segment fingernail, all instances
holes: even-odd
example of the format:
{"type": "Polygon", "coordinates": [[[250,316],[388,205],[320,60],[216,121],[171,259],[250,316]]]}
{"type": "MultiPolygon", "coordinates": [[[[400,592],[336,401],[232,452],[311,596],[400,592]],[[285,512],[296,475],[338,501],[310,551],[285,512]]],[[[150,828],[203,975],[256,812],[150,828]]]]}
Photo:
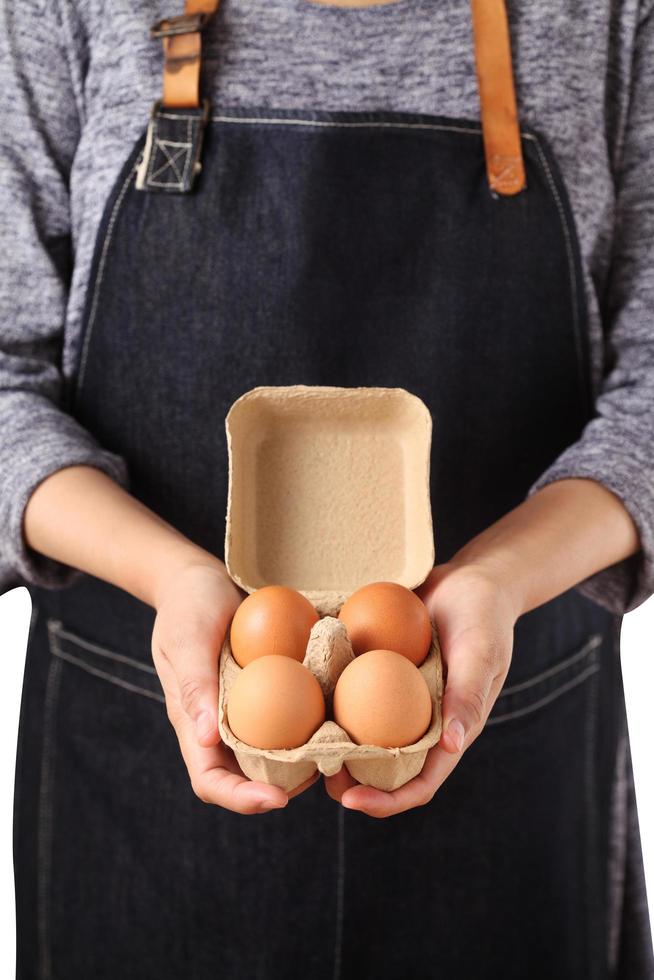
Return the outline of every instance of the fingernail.
{"type": "Polygon", "coordinates": [[[465,734],[464,725],[457,719],[452,719],[447,728],[447,732],[455,743],[458,752],[462,752],[465,734]]]}
{"type": "Polygon", "coordinates": [[[203,738],[209,734],[214,728],[214,721],[210,711],[204,710],[199,715],[196,720],[196,731],[199,738],[203,738]]]}
{"type": "Polygon", "coordinates": [[[259,809],[265,811],[273,809],[283,808],[287,804],[284,802],[278,803],[271,800],[262,800],[259,804],[259,809]]]}

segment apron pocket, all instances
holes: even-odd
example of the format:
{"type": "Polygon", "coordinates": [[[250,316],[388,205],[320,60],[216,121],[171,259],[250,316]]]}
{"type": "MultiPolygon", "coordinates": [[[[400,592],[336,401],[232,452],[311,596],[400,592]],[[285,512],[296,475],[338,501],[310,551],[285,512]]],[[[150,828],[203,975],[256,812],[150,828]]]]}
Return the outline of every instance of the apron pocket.
{"type": "Polygon", "coordinates": [[[337,807],[318,785],[295,799],[286,811],[249,817],[200,802],[193,794],[177,740],[165,710],[163,694],[154,666],[76,633],[57,618],[47,619],[47,642],[50,659],[45,708],[38,823],[38,867],[39,977],[72,980],[141,980],[146,977],[174,980],[183,977],[212,978],[287,977],[295,976],[294,964],[300,961],[314,980],[330,980],[332,969],[336,866],[337,807]]]}
{"type": "Polygon", "coordinates": [[[543,709],[574,688],[583,683],[600,669],[600,658],[599,649],[604,641],[600,633],[592,633],[580,647],[545,669],[539,671],[532,676],[518,683],[505,686],[500,692],[486,723],[486,727],[505,723],[543,709]]]}
{"type": "Polygon", "coordinates": [[[51,654],[70,664],[75,666],[100,679],[121,687],[127,691],[164,703],[163,691],[154,666],[140,661],[85,639],[65,628],[60,620],[48,619],[48,637],[51,654]]]}
{"type": "MultiPolygon", "coordinates": [[[[154,667],[71,632],[59,619],[49,618],[46,623],[50,659],[44,710],[38,828],[38,894],[39,976],[57,978],[133,976],[128,968],[119,969],[119,960],[128,965],[130,955],[141,958],[148,944],[156,949],[157,937],[153,914],[162,881],[154,881],[147,864],[156,865],[166,833],[166,822],[178,811],[177,798],[185,801],[187,777],[163,703],[163,693],[154,667]]],[[[174,926],[163,913],[161,929],[174,926]]]]}

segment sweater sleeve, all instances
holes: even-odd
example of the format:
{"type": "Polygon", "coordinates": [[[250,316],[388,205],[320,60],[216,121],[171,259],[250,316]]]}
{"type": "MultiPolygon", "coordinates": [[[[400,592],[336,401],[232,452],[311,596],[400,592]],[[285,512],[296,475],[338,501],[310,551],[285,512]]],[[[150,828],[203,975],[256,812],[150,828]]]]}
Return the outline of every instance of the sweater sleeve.
{"type": "Polygon", "coordinates": [[[0,226],[0,593],[16,585],[32,583],[47,588],[60,588],[73,583],[81,573],[35,552],[27,546],[23,531],[23,511],[32,492],[48,475],[66,466],[84,464],[99,468],[125,486],[129,477],[124,459],[105,450],[62,407],[61,349],[72,258],[69,194],[69,175],[80,131],[79,101],[69,68],[70,53],[54,0],[0,0],[0,213],[4,216],[0,226]]]}
{"type": "Polygon", "coordinates": [[[565,478],[587,478],[599,482],[616,495],[626,507],[640,534],[640,552],[591,576],[577,586],[578,591],[619,615],[636,607],[654,593],[654,4],[648,0],[643,3],[635,42],[630,97],[624,146],[616,178],[617,207],[609,281],[603,310],[607,348],[606,371],[595,403],[595,417],[587,424],[578,441],[563,452],[529,489],[529,496],[552,481],[565,478]]]}

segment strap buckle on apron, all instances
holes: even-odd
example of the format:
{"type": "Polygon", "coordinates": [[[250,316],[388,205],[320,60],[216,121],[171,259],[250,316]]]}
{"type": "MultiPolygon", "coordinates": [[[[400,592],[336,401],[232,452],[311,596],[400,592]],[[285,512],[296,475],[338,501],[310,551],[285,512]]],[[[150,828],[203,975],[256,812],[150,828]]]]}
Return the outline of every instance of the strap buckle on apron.
{"type": "Polygon", "coordinates": [[[162,98],[153,103],[144,148],[136,166],[136,178],[135,185],[136,189],[181,193],[190,191],[202,165],[200,159],[204,132],[209,116],[209,98],[200,99],[200,82],[202,43],[202,31],[219,7],[220,0],[185,0],[185,13],[164,18],[151,25],[150,37],[162,39],[164,56],[163,89],[162,98]]]}
{"type": "Polygon", "coordinates": [[[154,38],[160,38],[201,31],[207,22],[210,15],[206,13],[199,12],[194,14],[184,14],[162,19],[154,23],[150,29],[150,36],[154,38]]]}
{"type": "Polygon", "coordinates": [[[200,107],[200,82],[202,51],[202,32],[220,5],[220,0],[185,0],[183,13],[164,18],[154,23],[150,29],[150,37],[162,39],[164,59],[162,103],[167,107],[200,107]]]}
{"type": "Polygon", "coordinates": [[[136,165],[135,189],[180,193],[189,192],[202,166],[200,159],[204,132],[210,113],[210,101],[206,97],[200,106],[167,108],[159,98],[153,104],[143,150],[136,165]]]}

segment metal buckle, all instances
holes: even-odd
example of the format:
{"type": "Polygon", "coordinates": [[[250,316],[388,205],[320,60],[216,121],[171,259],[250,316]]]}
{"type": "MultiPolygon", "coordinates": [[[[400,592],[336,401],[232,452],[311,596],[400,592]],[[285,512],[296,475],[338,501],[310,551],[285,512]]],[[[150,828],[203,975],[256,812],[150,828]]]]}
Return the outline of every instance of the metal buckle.
{"type": "Polygon", "coordinates": [[[160,38],[201,31],[209,19],[209,14],[200,12],[193,14],[184,14],[171,17],[165,18],[154,23],[150,29],[150,36],[154,38],[160,38]]]}

